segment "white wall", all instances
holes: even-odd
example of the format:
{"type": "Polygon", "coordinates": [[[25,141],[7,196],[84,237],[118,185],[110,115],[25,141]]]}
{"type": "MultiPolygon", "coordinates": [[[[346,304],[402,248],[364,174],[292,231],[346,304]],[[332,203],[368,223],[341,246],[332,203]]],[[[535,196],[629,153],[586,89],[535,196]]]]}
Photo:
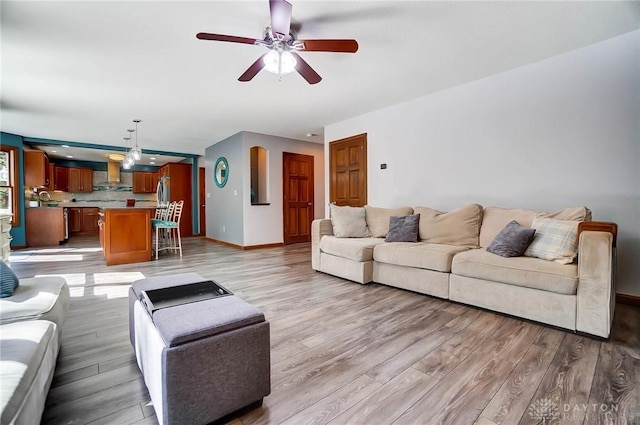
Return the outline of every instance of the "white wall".
{"type": "MultiPolygon", "coordinates": [[[[328,159],[328,142],[361,133],[367,133],[369,170],[368,181],[368,201],[375,206],[424,205],[446,210],[474,202],[487,206],[501,206],[553,211],[575,205],[587,205],[593,212],[594,220],[618,222],[619,228],[618,251],[618,292],[640,296],[640,30],[530,65],[331,125],[325,128],[325,154],[328,159]],[[380,170],[379,163],[388,163],[388,169],[380,170]]],[[[325,165],[325,185],[328,189],[328,160],[325,165]]]]}
{"type": "Polygon", "coordinates": [[[242,133],[238,133],[216,144],[209,147],[205,150],[205,160],[206,222],[206,237],[239,245],[243,245],[244,235],[243,210],[244,188],[243,179],[244,161],[242,143],[242,133]],[[217,187],[213,180],[215,161],[220,157],[225,157],[229,164],[227,184],[222,188],[217,187]]]}
{"type": "Polygon", "coordinates": [[[207,148],[205,152],[205,164],[206,174],[205,191],[212,196],[206,196],[207,237],[241,246],[248,246],[283,243],[283,152],[297,153],[314,156],[314,213],[316,217],[324,217],[324,146],[320,144],[249,132],[240,132],[207,148]],[[250,147],[261,146],[268,150],[269,178],[268,176],[269,205],[251,205],[250,147]],[[229,164],[229,178],[225,187],[218,189],[213,180],[213,170],[216,160],[223,155],[229,164]]]}
{"type": "Polygon", "coordinates": [[[244,212],[244,246],[278,243],[283,243],[283,152],[303,154],[314,156],[314,213],[316,217],[324,217],[324,149],[322,144],[313,143],[256,133],[243,132],[244,152],[246,159],[243,171],[244,177],[244,192],[248,195],[243,198],[244,212]],[[269,177],[268,188],[270,205],[251,205],[250,198],[250,160],[249,149],[254,146],[262,146],[268,150],[269,177]]]}

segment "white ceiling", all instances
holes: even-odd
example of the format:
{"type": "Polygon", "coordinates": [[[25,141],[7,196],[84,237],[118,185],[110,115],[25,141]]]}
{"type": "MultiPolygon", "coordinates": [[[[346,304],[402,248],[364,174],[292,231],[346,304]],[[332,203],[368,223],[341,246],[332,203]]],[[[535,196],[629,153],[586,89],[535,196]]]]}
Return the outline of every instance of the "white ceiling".
{"type": "Polygon", "coordinates": [[[297,38],[355,38],[361,46],[356,54],[306,52],[300,54],[324,78],[319,84],[309,85],[296,73],[281,78],[262,70],[252,82],[242,83],[236,80],[264,51],[260,46],[197,40],[195,33],[206,32],[260,38],[269,21],[268,1],[33,1],[1,1],[2,58],[1,130],[24,136],[103,145],[120,145],[133,119],[140,119],[139,142],[142,148],[202,155],[207,147],[242,130],[321,142],[324,126],[383,107],[459,85],[547,58],[640,28],[640,2],[547,2],[315,1],[293,0],[293,22],[302,25],[297,38]],[[319,134],[308,139],[307,133],[319,134]]]}

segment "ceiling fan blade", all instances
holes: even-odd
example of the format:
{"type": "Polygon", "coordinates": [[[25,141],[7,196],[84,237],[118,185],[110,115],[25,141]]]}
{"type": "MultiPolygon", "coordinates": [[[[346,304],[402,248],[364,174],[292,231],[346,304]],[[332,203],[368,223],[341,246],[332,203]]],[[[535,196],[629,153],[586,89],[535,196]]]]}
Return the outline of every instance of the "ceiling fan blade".
{"type": "Polygon", "coordinates": [[[256,76],[259,71],[263,69],[265,65],[263,59],[268,52],[259,57],[238,79],[239,81],[243,82],[247,82],[251,80],[256,76]]]}
{"type": "Polygon", "coordinates": [[[288,2],[284,0],[270,0],[269,2],[270,6],[271,26],[273,32],[287,38],[289,37],[292,11],[292,5],[288,2]]]}
{"type": "Polygon", "coordinates": [[[231,42],[247,44],[254,44],[257,39],[242,37],[225,35],[205,33],[201,32],[196,35],[197,38],[203,40],[211,40],[216,41],[231,42]]]}
{"type": "Polygon", "coordinates": [[[322,39],[320,40],[298,40],[298,42],[304,43],[304,51],[342,52],[347,53],[355,53],[358,49],[358,44],[356,40],[350,39],[322,39]]]}
{"type": "Polygon", "coordinates": [[[296,60],[296,65],[295,67],[297,72],[310,84],[315,84],[321,82],[322,78],[319,74],[318,75],[314,69],[295,52],[289,52],[294,56],[296,60]]]}

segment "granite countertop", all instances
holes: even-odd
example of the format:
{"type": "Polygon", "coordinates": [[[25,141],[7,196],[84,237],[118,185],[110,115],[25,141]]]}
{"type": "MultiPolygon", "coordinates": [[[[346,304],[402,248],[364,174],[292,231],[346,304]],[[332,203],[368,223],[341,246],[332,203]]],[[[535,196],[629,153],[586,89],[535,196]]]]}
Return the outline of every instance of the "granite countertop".
{"type": "Polygon", "coordinates": [[[116,208],[136,208],[140,207],[145,208],[156,208],[156,202],[146,201],[137,201],[135,207],[126,207],[126,202],[121,200],[117,201],[88,201],[68,202],[59,202],[58,207],[77,208],[109,208],[107,209],[116,208]]]}
{"type": "Polygon", "coordinates": [[[105,207],[100,207],[100,209],[105,210],[148,210],[152,209],[154,210],[157,208],[154,206],[136,206],[132,207],[120,206],[109,206],[105,207]]]}

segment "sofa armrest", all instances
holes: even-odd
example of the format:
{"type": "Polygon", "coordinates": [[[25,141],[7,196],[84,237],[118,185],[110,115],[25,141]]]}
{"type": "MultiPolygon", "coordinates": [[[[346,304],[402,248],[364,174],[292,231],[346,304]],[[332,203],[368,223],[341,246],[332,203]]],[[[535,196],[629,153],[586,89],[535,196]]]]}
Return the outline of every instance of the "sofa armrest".
{"type": "Polygon", "coordinates": [[[333,235],[333,230],[330,219],[317,219],[312,222],[311,250],[312,262],[312,268],[315,270],[320,270],[320,248],[319,246],[321,238],[326,235],[333,235]]]}
{"type": "Polygon", "coordinates": [[[615,256],[614,235],[608,232],[600,231],[583,230],[579,235],[578,268],[579,279],[577,293],[576,330],[605,338],[609,337],[615,306],[615,256]]]}

